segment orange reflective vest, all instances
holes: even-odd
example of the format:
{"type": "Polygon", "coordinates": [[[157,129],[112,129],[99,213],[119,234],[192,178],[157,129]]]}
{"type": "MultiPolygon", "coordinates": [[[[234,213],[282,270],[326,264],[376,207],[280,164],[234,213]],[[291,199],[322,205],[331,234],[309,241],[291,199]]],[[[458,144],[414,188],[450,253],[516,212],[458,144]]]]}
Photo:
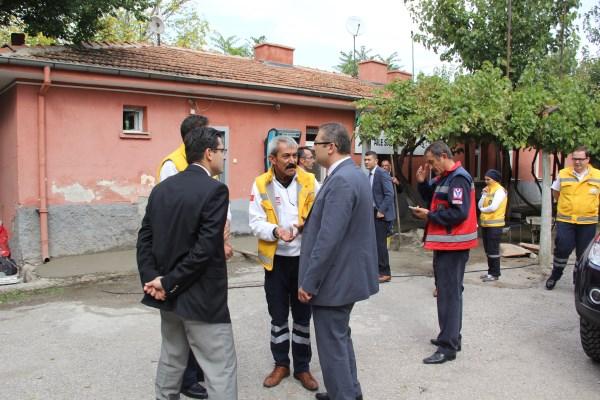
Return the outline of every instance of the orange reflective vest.
{"type": "Polygon", "coordinates": [[[426,231],[424,248],[432,250],[464,250],[476,247],[478,243],[477,234],[477,223],[475,193],[475,189],[473,180],[469,173],[457,162],[453,170],[442,176],[435,178],[435,188],[430,207],[431,212],[450,207],[449,196],[449,190],[453,179],[458,176],[465,177],[470,184],[471,189],[468,195],[470,200],[470,207],[468,213],[468,217],[458,225],[450,227],[440,225],[428,220],[426,231]]]}

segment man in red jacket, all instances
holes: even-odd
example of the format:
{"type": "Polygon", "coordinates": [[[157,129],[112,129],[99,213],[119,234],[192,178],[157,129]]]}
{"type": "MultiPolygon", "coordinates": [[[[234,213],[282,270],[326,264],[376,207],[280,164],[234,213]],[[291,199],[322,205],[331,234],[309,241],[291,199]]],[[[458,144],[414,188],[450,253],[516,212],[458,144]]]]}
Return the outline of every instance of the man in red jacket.
{"type": "Polygon", "coordinates": [[[433,264],[438,292],[437,300],[438,320],[440,328],[439,335],[430,342],[438,347],[436,352],[422,361],[426,364],[439,364],[455,359],[457,351],[461,350],[462,306],[463,277],[470,249],[477,246],[477,226],[475,194],[473,179],[460,163],[454,161],[450,148],[444,142],[438,141],[431,144],[425,151],[426,166],[420,166],[415,176],[419,184],[418,188],[424,200],[431,203],[429,209],[418,207],[412,209],[416,217],[427,220],[424,248],[434,251],[433,264]],[[437,176],[427,181],[429,170],[434,170],[437,176]]]}

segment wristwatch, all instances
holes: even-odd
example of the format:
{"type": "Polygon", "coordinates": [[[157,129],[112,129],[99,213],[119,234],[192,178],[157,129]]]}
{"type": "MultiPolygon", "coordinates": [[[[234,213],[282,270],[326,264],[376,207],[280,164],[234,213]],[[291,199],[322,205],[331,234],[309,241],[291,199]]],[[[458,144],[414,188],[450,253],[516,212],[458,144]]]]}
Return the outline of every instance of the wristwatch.
{"type": "Polygon", "coordinates": [[[277,227],[275,227],[272,232],[273,236],[277,239],[279,239],[279,235],[277,233],[277,227]]]}

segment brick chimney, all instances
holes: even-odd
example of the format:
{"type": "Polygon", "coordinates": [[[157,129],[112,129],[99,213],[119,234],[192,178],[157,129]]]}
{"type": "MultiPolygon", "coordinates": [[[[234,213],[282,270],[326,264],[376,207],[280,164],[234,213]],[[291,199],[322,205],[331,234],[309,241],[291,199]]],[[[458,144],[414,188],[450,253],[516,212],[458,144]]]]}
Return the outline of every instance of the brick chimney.
{"type": "Polygon", "coordinates": [[[294,48],[277,44],[269,43],[264,43],[254,46],[254,57],[256,60],[288,65],[293,65],[293,58],[294,48]]]}
{"type": "Polygon", "coordinates": [[[25,44],[25,33],[11,33],[11,46],[24,46],[25,44]]]}
{"type": "Polygon", "coordinates": [[[387,71],[387,83],[389,83],[396,80],[411,80],[413,75],[409,73],[404,71],[398,70],[387,71]]]}
{"type": "Polygon", "coordinates": [[[368,81],[374,83],[385,84],[388,82],[387,71],[387,64],[381,61],[375,60],[367,60],[358,63],[358,78],[361,80],[368,81]]]}

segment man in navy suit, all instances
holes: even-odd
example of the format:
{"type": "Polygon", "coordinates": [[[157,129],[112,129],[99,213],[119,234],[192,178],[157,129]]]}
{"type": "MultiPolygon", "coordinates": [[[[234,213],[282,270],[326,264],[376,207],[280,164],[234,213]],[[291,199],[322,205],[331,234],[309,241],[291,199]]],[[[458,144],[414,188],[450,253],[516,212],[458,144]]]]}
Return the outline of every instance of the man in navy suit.
{"type": "Polygon", "coordinates": [[[298,295],[300,301],[311,304],[318,352],[327,393],[317,393],[316,398],[320,400],[349,400],[362,399],[362,391],[358,380],[355,356],[349,323],[351,311],[356,302],[367,299],[378,291],[377,264],[372,256],[376,251],[372,206],[373,201],[368,179],[350,158],[351,142],[346,128],[338,123],[328,123],[320,127],[314,144],[317,162],[327,169],[327,177],[322,185],[304,225],[300,257],[298,295]]]}
{"type": "Polygon", "coordinates": [[[379,282],[382,283],[391,281],[391,272],[389,262],[389,256],[387,246],[387,234],[390,225],[395,220],[394,191],[392,180],[390,175],[384,170],[378,167],[378,156],[376,152],[368,150],[365,154],[364,164],[369,172],[369,178],[372,190],[373,198],[373,212],[375,219],[375,229],[377,245],[377,249],[379,273],[379,282]]]}

